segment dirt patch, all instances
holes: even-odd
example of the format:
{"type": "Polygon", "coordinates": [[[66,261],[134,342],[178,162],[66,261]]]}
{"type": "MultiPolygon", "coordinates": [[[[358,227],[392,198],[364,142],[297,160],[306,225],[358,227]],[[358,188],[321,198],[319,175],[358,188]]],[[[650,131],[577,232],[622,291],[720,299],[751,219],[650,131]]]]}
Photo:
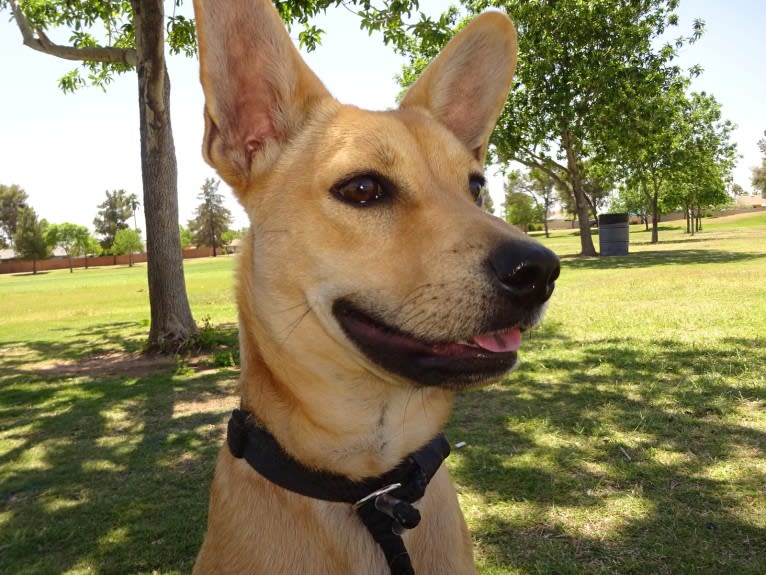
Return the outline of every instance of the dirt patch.
{"type": "Polygon", "coordinates": [[[60,360],[45,361],[24,365],[20,370],[45,376],[75,376],[98,377],[110,376],[133,377],[144,377],[158,371],[167,370],[176,365],[176,360],[172,357],[153,354],[136,353],[132,354],[114,352],[105,354],[90,356],[76,361],[60,360]]]}

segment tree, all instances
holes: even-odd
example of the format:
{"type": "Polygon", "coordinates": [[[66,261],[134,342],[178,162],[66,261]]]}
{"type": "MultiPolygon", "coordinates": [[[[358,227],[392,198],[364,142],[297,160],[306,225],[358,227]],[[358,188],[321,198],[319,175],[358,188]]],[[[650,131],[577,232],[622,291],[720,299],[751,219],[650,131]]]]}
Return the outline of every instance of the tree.
{"type": "Polygon", "coordinates": [[[617,194],[612,200],[610,208],[613,212],[622,212],[637,215],[645,225],[645,230],[649,232],[649,211],[647,198],[642,192],[639,185],[634,182],[624,182],[618,188],[617,194]]]}
{"type": "Polygon", "coordinates": [[[736,162],[736,145],[730,142],[730,138],[735,126],[730,122],[722,118],[720,104],[711,96],[703,92],[691,94],[684,109],[683,124],[684,133],[680,150],[681,164],[679,168],[670,178],[670,183],[677,183],[677,191],[683,191],[681,202],[687,214],[687,231],[692,234],[701,229],[702,210],[727,205],[731,201],[726,189],[731,181],[731,172],[736,162]]]}
{"type": "Polygon", "coordinates": [[[14,236],[14,244],[16,250],[22,258],[33,262],[33,274],[37,273],[36,264],[38,260],[47,258],[50,252],[50,248],[46,241],[46,237],[47,222],[44,220],[39,220],[34,210],[30,207],[25,206],[19,212],[16,232],[14,236]]]}
{"type": "MultiPolygon", "coordinates": [[[[147,235],[149,244],[148,273],[151,317],[149,348],[172,348],[183,343],[196,329],[186,295],[182,258],[178,233],[177,172],[169,108],[169,81],[165,57],[165,31],[167,27],[171,52],[194,53],[194,28],[190,19],[173,15],[165,22],[163,0],[132,0],[128,2],[105,4],[96,0],[73,3],[66,2],[0,0],[0,6],[10,6],[23,38],[24,44],[34,49],[57,57],[83,62],[90,82],[104,87],[114,75],[132,70],[137,71],[143,190],[147,235]],[[65,26],[72,30],[71,45],[61,45],[49,40],[46,30],[65,26]],[[103,38],[99,39],[95,30],[103,30],[103,38]]],[[[58,82],[63,91],[72,91],[86,84],[79,71],[75,69],[58,82]]]]}
{"type": "Polygon", "coordinates": [[[686,211],[690,234],[694,231],[691,225],[692,213],[697,214],[698,227],[702,207],[727,201],[725,189],[736,155],[736,148],[729,140],[734,127],[731,123],[722,119],[720,106],[713,97],[703,93],[686,95],[687,81],[677,78],[663,91],[659,91],[635,104],[630,118],[625,118],[629,144],[623,146],[620,158],[628,186],[640,188],[652,220],[651,243],[659,242],[659,218],[661,213],[681,207],[686,211]]]}
{"type": "Polygon", "coordinates": [[[196,246],[205,246],[212,247],[214,258],[217,254],[217,249],[225,245],[222,236],[227,230],[233,219],[230,211],[224,205],[224,197],[217,191],[221,181],[211,178],[207,178],[201,188],[201,192],[197,197],[202,203],[195,209],[195,217],[188,222],[188,227],[192,234],[196,246]]]}
{"type": "MultiPolygon", "coordinates": [[[[152,349],[171,349],[183,345],[196,330],[186,292],[178,220],[177,169],[170,115],[170,82],[166,64],[165,47],[166,41],[171,52],[192,56],[196,53],[194,24],[192,20],[175,12],[166,18],[162,0],[134,0],[116,3],[105,3],[98,0],[84,0],[80,2],[56,2],[52,0],[0,0],[0,8],[10,7],[25,44],[31,48],[56,57],[81,62],[91,84],[104,87],[118,74],[136,70],[138,78],[138,94],[144,210],[148,245],[148,275],[151,318],[148,347],[152,349]],[[71,45],[58,44],[48,37],[47,30],[56,27],[71,28],[71,45]]],[[[380,9],[366,1],[358,0],[362,28],[382,31],[386,43],[401,44],[410,32],[419,33],[439,28],[424,15],[414,24],[403,23],[417,7],[416,0],[384,0],[380,9]]],[[[310,23],[310,19],[330,6],[340,4],[339,0],[296,0],[279,3],[278,8],[284,21],[301,23],[300,43],[312,49],[318,42],[322,31],[310,23]]],[[[79,70],[74,70],[59,80],[59,86],[65,91],[73,91],[87,84],[79,70]]]]}
{"type": "Polygon", "coordinates": [[[128,221],[133,213],[129,196],[125,190],[120,189],[111,192],[106,190],[106,200],[98,205],[98,214],[93,221],[96,233],[102,236],[101,244],[104,251],[111,251],[116,235],[120,229],[129,229],[128,221]]]}
{"type": "Polygon", "coordinates": [[[766,130],[765,130],[763,139],[759,140],[758,145],[761,152],[764,156],[760,166],[752,168],[752,174],[751,183],[754,189],[760,192],[762,197],[766,199],[766,130]]]}
{"type": "MultiPolygon", "coordinates": [[[[676,0],[648,0],[644,2],[623,2],[619,0],[561,0],[554,2],[539,0],[469,1],[469,11],[478,12],[491,5],[501,5],[514,17],[519,33],[519,58],[516,87],[512,91],[494,134],[493,142],[498,161],[504,163],[515,161],[547,173],[561,189],[569,192],[574,202],[580,229],[581,255],[591,256],[596,254],[589,226],[590,217],[596,207],[585,186],[584,163],[606,145],[611,148],[625,136],[621,115],[632,99],[640,99],[656,88],[652,76],[659,77],[676,52],[672,48],[656,50],[657,41],[669,26],[678,22],[673,13],[676,0]]],[[[678,39],[678,48],[690,39],[678,39]]],[[[698,22],[694,39],[703,26],[698,22]]]]}
{"type": "Polygon", "coordinates": [[[129,258],[129,267],[133,266],[132,254],[143,250],[143,244],[141,241],[140,231],[137,229],[128,229],[120,229],[117,233],[112,248],[112,252],[116,255],[128,254],[129,258]]]}
{"type": "Polygon", "coordinates": [[[686,91],[688,80],[679,76],[672,77],[668,82],[662,82],[662,76],[657,76],[659,84],[653,93],[645,95],[631,104],[625,118],[626,137],[624,141],[605,152],[619,158],[619,163],[628,188],[639,190],[644,199],[646,210],[651,219],[651,243],[657,243],[659,218],[663,210],[662,192],[669,189],[668,181],[683,168],[684,156],[682,152],[685,134],[684,119],[684,108],[688,106],[686,91]]]}
{"type": "Polygon", "coordinates": [[[730,190],[731,194],[736,197],[738,196],[742,196],[746,195],[746,193],[742,186],[737,183],[732,183],[730,190]]]}
{"type": "Polygon", "coordinates": [[[482,200],[481,204],[484,210],[488,213],[494,215],[494,203],[492,198],[490,194],[485,187],[481,193],[482,200]]]}
{"type": "Polygon", "coordinates": [[[46,232],[46,243],[50,246],[60,246],[65,252],[69,262],[70,273],[73,273],[72,256],[86,255],[90,242],[91,238],[89,230],[84,226],[66,222],[64,223],[50,225],[46,232]]]}
{"type": "Polygon", "coordinates": [[[137,210],[141,205],[136,194],[132,193],[128,195],[127,201],[132,213],[133,221],[134,225],[134,229],[138,229],[137,221],[136,218],[136,214],[137,210]]]}
{"type": "Polygon", "coordinates": [[[508,223],[522,228],[527,233],[530,224],[539,222],[543,217],[543,208],[537,201],[531,190],[534,185],[528,176],[518,171],[512,171],[508,175],[505,185],[505,199],[504,206],[505,218],[508,223]]]}
{"type": "Polygon", "coordinates": [[[193,237],[191,231],[187,227],[181,226],[179,227],[180,243],[182,249],[187,249],[193,245],[193,237]]]}
{"type": "Polygon", "coordinates": [[[550,216],[550,212],[556,200],[556,184],[555,180],[540,170],[532,169],[530,172],[530,185],[529,190],[535,197],[541,209],[545,236],[549,237],[548,221],[550,216]]]}
{"type": "Polygon", "coordinates": [[[761,166],[755,167],[752,169],[751,184],[756,191],[760,191],[762,197],[766,199],[766,161],[765,159],[761,166]]]}
{"type": "Polygon", "coordinates": [[[7,247],[12,244],[17,228],[18,217],[21,210],[27,206],[28,197],[25,191],[16,184],[8,185],[0,184],[0,248],[7,247]]]}
{"type": "Polygon", "coordinates": [[[103,251],[100,244],[96,238],[89,234],[87,243],[84,247],[84,253],[78,254],[84,257],[85,263],[85,268],[88,269],[88,258],[91,256],[97,256],[102,255],[103,251]]]}

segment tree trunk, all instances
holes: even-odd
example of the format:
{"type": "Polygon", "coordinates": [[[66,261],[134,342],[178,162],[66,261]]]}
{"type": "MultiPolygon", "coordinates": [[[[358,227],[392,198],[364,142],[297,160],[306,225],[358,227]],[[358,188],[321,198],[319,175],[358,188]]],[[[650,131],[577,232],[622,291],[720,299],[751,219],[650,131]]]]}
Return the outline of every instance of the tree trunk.
{"type": "Polygon", "coordinates": [[[641,183],[643,195],[644,194],[648,201],[652,220],[652,227],[650,243],[654,244],[658,243],[658,233],[659,211],[658,205],[659,185],[653,177],[653,185],[652,194],[649,193],[647,183],[645,178],[642,178],[641,183]]]}
{"type": "Polygon", "coordinates": [[[686,219],[686,234],[695,234],[692,230],[692,216],[691,209],[688,204],[684,206],[684,216],[686,219]]]}
{"type": "Polygon", "coordinates": [[[137,67],[139,96],[143,200],[147,237],[147,268],[151,317],[149,348],[173,351],[183,345],[197,329],[192,316],[186,292],[178,223],[177,168],[170,118],[170,86],[164,51],[164,12],[162,0],[132,0],[138,63],[137,67]]]}
{"type": "Polygon", "coordinates": [[[577,160],[578,160],[574,145],[573,139],[568,129],[562,130],[562,144],[565,149],[567,157],[567,170],[569,175],[576,204],[577,214],[579,222],[581,249],[580,256],[598,256],[593,243],[590,227],[590,204],[587,199],[583,188],[581,175],[577,160]]]}

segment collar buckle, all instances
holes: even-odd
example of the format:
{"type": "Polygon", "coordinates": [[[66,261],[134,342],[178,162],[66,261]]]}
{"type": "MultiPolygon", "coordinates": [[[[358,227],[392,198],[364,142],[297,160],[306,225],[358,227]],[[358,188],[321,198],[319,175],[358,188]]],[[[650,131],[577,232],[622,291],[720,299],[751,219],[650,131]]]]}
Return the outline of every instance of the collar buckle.
{"type": "Polygon", "coordinates": [[[353,509],[356,510],[371,500],[377,500],[378,497],[401,487],[401,483],[393,483],[383,487],[371,493],[360,499],[353,504],[353,509]]]}

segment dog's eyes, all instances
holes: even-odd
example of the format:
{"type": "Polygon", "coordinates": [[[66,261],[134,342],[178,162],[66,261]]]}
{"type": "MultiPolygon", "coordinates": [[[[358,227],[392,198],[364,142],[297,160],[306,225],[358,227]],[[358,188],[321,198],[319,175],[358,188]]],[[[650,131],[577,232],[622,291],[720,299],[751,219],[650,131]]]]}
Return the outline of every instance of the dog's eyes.
{"type": "Polygon", "coordinates": [[[332,193],[341,200],[348,203],[360,206],[368,205],[381,199],[386,196],[386,187],[377,177],[366,175],[362,176],[357,176],[333,187],[332,193]]]}
{"type": "Polygon", "coordinates": [[[483,206],[485,196],[488,193],[486,187],[486,181],[484,177],[478,174],[474,174],[469,177],[469,186],[470,192],[476,204],[481,207],[483,206]]]}

